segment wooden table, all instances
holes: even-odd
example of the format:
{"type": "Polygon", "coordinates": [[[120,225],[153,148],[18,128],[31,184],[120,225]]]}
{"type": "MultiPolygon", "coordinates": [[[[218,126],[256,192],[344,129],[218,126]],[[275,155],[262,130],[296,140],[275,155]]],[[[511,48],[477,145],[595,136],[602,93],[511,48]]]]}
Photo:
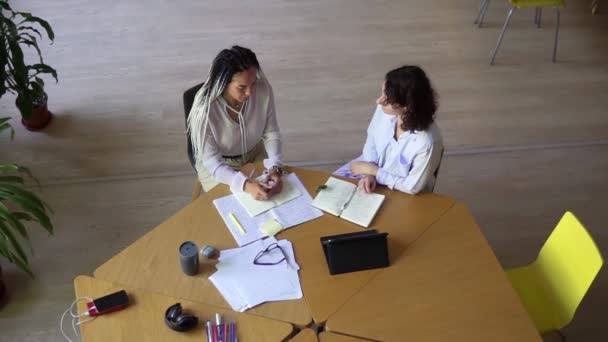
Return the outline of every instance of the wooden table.
{"type": "Polygon", "coordinates": [[[320,342],[358,342],[371,341],[354,337],[337,334],[328,332],[321,332],[318,336],[320,342]]]}
{"type": "MultiPolygon", "coordinates": [[[[167,295],[229,308],[221,295],[207,278],[216,270],[213,266],[207,265],[194,277],[185,276],[179,267],[177,248],[183,241],[192,240],[200,246],[204,244],[215,246],[220,249],[233,248],[236,244],[212,203],[214,199],[230,194],[226,186],[218,186],[190,204],[105,263],[94,272],[95,277],[137,288],[143,288],[167,295]]],[[[325,216],[285,231],[276,237],[292,241],[298,262],[302,268],[300,272],[301,284],[306,299],[267,303],[247,311],[269,318],[285,321],[304,328],[311,322],[311,314],[317,324],[323,324],[329,315],[344,303],[379,271],[375,270],[333,276],[329,275],[319,240],[321,236],[362,230],[359,226],[330,215],[325,216]]],[[[381,188],[377,191],[387,196],[384,204],[369,229],[377,228],[390,234],[400,231],[399,238],[390,238],[391,259],[398,259],[403,250],[412,242],[434,221],[455,203],[452,198],[429,194],[414,197],[403,193],[381,188]]],[[[319,184],[325,184],[328,174],[299,168],[292,168],[312,195],[319,184]]]]}
{"type": "Polygon", "coordinates": [[[468,210],[458,203],[436,222],[388,268],[381,272],[327,320],[326,330],[383,341],[398,341],[402,340],[423,341],[542,341],[535,327],[509,282],[504,272],[468,210]]]}
{"type": "MultiPolygon", "coordinates": [[[[193,202],[99,267],[94,273],[95,277],[136,288],[146,289],[166,295],[218,306],[229,309],[230,307],[208,278],[215,270],[214,265],[202,265],[199,273],[195,276],[187,276],[180,270],[178,248],[183,241],[192,240],[200,247],[206,244],[221,249],[238,247],[211,200],[230,194],[227,186],[218,186],[193,202]]],[[[269,318],[288,322],[300,327],[306,327],[311,321],[311,316],[304,299],[288,301],[268,302],[246,312],[269,318]]]]}
{"type": "Polygon", "coordinates": [[[315,331],[309,328],[306,328],[297,333],[293,338],[288,341],[292,342],[319,342],[315,331]]]}
{"type": "MultiPolygon", "coordinates": [[[[432,194],[413,196],[379,187],[378,192],[386,195],[386,199],[370,228],[389,233],[389,250],[391,266],[387,268],[330,276],[319,240],[321,236],[360,231],[360,227],[341,219],[327,215],[280,233],[277,238],[291,240],[300,268],[300,277],[304,298],[300,300],[265,303],[246,312],[264,317],[291,323],[299,327],[306,327],[311,321],[341,335],[330,337],[341,338],[345,335],[374,340],[399,341],[405,336],[414,341],[541,341],[539,336],[483,236],[467,209],[448,197],[432,194]]],[[[214,199],[230,194],[227,186],[219,186],[197,199],[98,268],[95,272],[96,277],[138,289],[144,289],[170,296],[229,309],[228,305],[207,278],[216,270],[212,265],[204,265],[198,275],[190,277],[181,273],[177,249],[183,241],[192,240],[200,246],[207,244],[221,249],[237,247],[235,242],[212,203],[214,199]]],[[[298,168],[291,168],[305,185],[309,193],[314,194],[317,186],[325,183],[329,174],[298,168]]]]}
{"type": "MultiPolygon", "coordinates": [[[[131,304],[125,309],[118,312],[100,316],[91,321],[81,325],[81,332],[82,340],[87,342],[130,341],[162,342],[169,341],[207,341],[204,325],[205,320],[214,320],[215,313],[220,313],[226,321],[237,323],[237,333],[240,341],[283,341],[293,332],[293,326],[284,322],[272,320],[249,314],[240,313],[209,305],[202,304],[119,285],[86,276],[78,276],[74,281],[76,297],[89,297],[96,298],[123,289],[127,291],[131,304]],[[165,309],[178,302],[182,303],[183,310],[199,317],[199,324],[195,329],[188,332],[177,332],[172,330],[165,325],[164,319],[165,309]]],[[[85,302],[79,302],[79,312],[83,312],[85,308],[85,302]]],[[[65,320],[66,327],[72,324],[65,320]]]]}

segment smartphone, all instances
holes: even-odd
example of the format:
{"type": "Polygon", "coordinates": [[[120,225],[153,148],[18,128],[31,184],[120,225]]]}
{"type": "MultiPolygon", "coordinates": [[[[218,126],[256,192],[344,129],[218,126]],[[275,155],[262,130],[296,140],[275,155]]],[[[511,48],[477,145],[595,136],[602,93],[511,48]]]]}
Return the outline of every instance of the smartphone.
{"type": "Polygon", "coordinates": [[[128,296],[125,290],[123,290],[95,299],[91,302],[87,304],[89,311],[90,316],[95,316],[103,314],[120,310],[127,306],[129,302],[128,296]]]}

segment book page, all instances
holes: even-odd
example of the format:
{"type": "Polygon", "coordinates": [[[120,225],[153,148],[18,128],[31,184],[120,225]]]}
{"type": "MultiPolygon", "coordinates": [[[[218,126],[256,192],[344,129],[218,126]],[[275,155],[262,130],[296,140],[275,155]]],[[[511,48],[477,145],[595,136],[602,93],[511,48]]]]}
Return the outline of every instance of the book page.
{"type": "Polygon", "coordinates": [[[344,219],[364,227],[368,227],[385,199],[384,195],[373,193],[368,194],[363,189],[357,189],[355,194],[342,213],[340,217],[344,219]]]}
{"type": "Polygon", "coordinates": [[[325,184],[327,188],[319,191],[312,204],[313,206],[336,216],[340,216],[344,205],[350,198],[356,189],[356,185],[333,177],[330,177],[325,184]]]}

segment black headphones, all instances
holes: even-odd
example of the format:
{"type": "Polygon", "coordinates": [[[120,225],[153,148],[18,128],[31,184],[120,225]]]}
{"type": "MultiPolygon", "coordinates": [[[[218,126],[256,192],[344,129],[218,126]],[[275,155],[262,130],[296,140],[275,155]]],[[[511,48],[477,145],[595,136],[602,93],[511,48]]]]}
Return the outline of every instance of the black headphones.
{"type": "Polygon", "coordinates": [[[198,317],[187,313],[182,313],[182,308],[180,303],[176,303],[168,308],[165,313],[165,322],[167,326],[176,331],[182,332],[187,331],[195,327],[198,323],[198,317]]]}

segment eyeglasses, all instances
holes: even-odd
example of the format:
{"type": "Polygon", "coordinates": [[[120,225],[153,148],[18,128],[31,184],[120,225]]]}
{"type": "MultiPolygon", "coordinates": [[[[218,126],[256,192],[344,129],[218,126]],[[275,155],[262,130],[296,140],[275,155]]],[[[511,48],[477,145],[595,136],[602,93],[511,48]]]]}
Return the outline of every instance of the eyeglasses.
{"type": "Polygon", "coordinates": [[[281,264],[280,263],[287,260],[285,253],[281,247],[276,243],[272,243],[265,249],[259,252],[254,259],[253,262],[254,265],[261,265],[265,266],[281,264]],[[267,259],[271,259],[271,253],[276,250],[280,251],[281,259],[274,262],[269,262],[261,261],[259,260],[267,256],[267,259]]]}

